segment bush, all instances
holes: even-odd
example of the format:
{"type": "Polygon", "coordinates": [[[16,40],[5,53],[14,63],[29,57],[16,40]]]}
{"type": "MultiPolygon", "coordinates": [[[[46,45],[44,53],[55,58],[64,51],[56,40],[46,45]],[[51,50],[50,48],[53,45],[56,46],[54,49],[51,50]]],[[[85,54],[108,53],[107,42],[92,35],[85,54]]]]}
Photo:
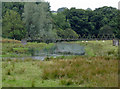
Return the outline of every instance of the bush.
{"type": "Polygon", "coordinates": [[[68,29],[62,30],[63,29],[58,29],[57,32],[58,36],[63,39],[75,39],[79,37],[77,33],[73,30],[69,28],[68,29]]]}

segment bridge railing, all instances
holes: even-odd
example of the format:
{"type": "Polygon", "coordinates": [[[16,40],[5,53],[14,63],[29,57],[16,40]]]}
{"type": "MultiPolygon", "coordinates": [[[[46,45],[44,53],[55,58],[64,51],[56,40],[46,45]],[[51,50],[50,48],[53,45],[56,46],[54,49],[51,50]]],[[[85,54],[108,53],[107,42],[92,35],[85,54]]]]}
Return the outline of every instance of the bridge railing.
{"type": "MultiPolygon", "coordinates": [[[[73,37],[69,38],[70,37],[66,38],[61,38],[63,37],[56,39],[58,38],[54,39],[56,38],[51,39],[47,39],[46,42],[50,43],[51,42],[56,42],[69,41],[84,41],[97,40],[111,40],[116,39],[115,35],[113,34],[103,35],[105,34],[101,35],[97,34],[99,35],[83,35],[81,36],[80,34],[78,38],[73,37]]],[[[43,42],[44,40],[38,38],[32,39],[29,38],[28,40],[26,37],[26,41],[33,42],[43,42]]]]}

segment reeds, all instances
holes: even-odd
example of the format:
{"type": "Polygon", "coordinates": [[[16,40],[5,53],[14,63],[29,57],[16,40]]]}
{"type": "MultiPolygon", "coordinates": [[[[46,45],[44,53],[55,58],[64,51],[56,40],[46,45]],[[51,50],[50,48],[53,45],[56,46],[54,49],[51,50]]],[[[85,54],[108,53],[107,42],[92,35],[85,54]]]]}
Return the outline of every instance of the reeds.
{"type": "MultiPolygon", "coordinates": [[[[92,81],[98,83],[98,82],[104,82],[105,84],[102,83],[103,85],[109,85],[109,84],[112,84],[111,82],[108,81],[105,81],[105,80],[110,80],[110,78],[112,77],[114,79],[114,81],[116,81],[116,84],[117,84],[117,81],[115,77],[114,78],[111,76],[114,74],[117,76],[117,66],[118,64],[117,64],[117,60],[113,60],[113,59],[107,60],[104,57],[92,57],[87,59],[87,58],[81,58],[79,57],[71,60],[58,60],[53,62],[55,62],[47,67],[44,68],[42,76],[43,79],[60,79],[61,84],[63,84],[63,85],[69,85],[74,83],[74,84],[84,84],[84,83],[88,83],[92,81]],[[111,77],[110,78],[107,77],[108,76],[108,73],[111,77]],[[103,78],[104,78],[104,81],[103,81],[103,78]]],[[[96,85],[97,86],[97,85],[96,85]]]]}

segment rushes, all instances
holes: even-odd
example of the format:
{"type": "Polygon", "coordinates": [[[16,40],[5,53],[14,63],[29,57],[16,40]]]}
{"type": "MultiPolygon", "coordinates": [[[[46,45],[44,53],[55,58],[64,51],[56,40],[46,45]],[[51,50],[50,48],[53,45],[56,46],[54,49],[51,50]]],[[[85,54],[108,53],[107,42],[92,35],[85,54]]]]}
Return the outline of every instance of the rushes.
{"type": "Polygon", "coordinates": [[[25,68],[23,67],[24,68],[17,69],[16,68],[15,73],[22,74],[25,72],[25,68]]]}
{"type": "Polygon", "coordinates": [[[5,68],[3,70],[3,82],[7,81],[8,80],[14,80],[15,82],[21,80],[19,79],[24,79],[30,81],[31,81],[29,85],[33,87],[40,86],[36,84],[40,84],[37,82],[39,81],[41,85],[42,83],[43,85],[47,82],[46,81],[50,80],[51,81],[58,80],[60,86],[78,86],[97,87],[109,87],[107,86],[113,87],[117,86],[118,82],[118,76],[117,78],[118,72],[118,60],[113,60],[113,58],[106,59],[106,57],[83,57],[77,56],[70,59],[69,58],[63,59],[56,59],[49,61],[27,60],[23,61],[17,61],[17,62],[13,60],[9,61],[3,61],[3,66],[1,67],[5,68]]]}
{"type": "MultiPolygon", "coordinates": [[[[49,66],[44,68],[42,76],[43,79],[60,79],[60,83],[63,85],[70,85],[74,83],[75,84],[82,84],[92,82],[90,81],[96,82],[98,80],[99,80],[98,82],[104,82],[106,86],[107,85],[112,83],[108,81],[103,81],[103,76],[105,80],[109,80],[107,78],[108,73],[109,75],[116,74],[117,76],[117,60],[111,60],[113,59],[107,60],[105,60],[104,57],[94,57],[86,59],[87,58],[81,58],[79,57],[71,60],[62,60],[54,61],[54,63],[50,65],[49,66]],[[98,76],[100,77],[97,77],[98,76]]],[[[101,84],[105,85],[103,83],[101,84]]]]}
{"type": "Polygon", "coordinates": [[[4,75],[10,75],[8,76],[13,75],[17,73],[18,74],[23,74],[25,72],[26,68],[24,67],[22,67],[18,69],[15,64],[19,62],[18,61],[10,60],[12,61],[7,61],[2,64],[3,72],[4,73],[6,74],[4,75]]]}

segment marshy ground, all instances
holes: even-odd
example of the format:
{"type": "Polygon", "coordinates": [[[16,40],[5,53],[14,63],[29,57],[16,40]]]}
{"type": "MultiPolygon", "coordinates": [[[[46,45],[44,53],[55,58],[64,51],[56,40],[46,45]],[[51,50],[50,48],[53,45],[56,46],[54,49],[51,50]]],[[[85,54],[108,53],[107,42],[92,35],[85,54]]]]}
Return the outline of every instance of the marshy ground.
{"type": "MultiPolygon", "coordinates": [[[[28,58],[24,60],[19,60],[16,58],[12,60],[8,58],[6,61],[3,57],[2,66],[2,86],[5,87],[117,87],[118,85],[118,47],[112,46],[112,41],[104,41],[106,42],[100,41],[91,41],[85,42],[78,41],[73,43],[78,43],[81,45],[85,46],[86,55],[82,56],[62,56],[54,58],[53,57],[47,58],[43,61],[39,60],[33,60],[29,58],[28,58]]],[[[4,41],[3,46],[3,55],[0,56],[9,57],[13,57],[13,53],[14,54],[16,54],[14,56],[17,57],[17,55],[23,56],[28,55],[30,55],[29,53],[27,54],[28,50],[26,49],[30,48],[33,48],[38,47],[42,49],[45,46],[50,47],[55,44],[51,43],[52,44],[39,43],[29,43],[26,45],[22,45],[21,43],[17,42],[13,44],[14,43],[9,42],[5,43],[4,41]]]]}

